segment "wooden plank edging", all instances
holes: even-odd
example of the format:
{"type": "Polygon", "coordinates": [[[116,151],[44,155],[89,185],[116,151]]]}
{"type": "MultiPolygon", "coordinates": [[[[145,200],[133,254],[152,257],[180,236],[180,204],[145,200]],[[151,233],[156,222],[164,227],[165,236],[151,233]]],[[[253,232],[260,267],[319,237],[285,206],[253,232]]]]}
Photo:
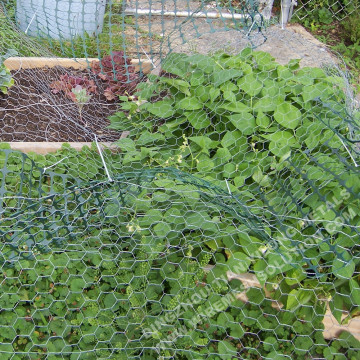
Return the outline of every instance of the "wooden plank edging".
{"type": "MultiPolygon", "coordinates": [[[[4,65],[10,70],[30,69],[47,67],[51,68],[57,66],[61,66],[67,68],[71,67],[75,69],[85,69],[89,67],[92,61],[99,61],[99,58],[76,58],[72,59],[68,58],[42,57],[10,57],[4,61],[4,65]]],[[[141,71],[146,74],[151,72],[153,65],[151,61],[146,59],[142,60],[136,59],[132,59],[131,64],[135,66],[136,71],[141,71]]]]}
{"type": "MultiPolygon", "coordinates": [[[[69,144],[74,150],[80,151],[83,147],[87,147],[91,148],[92,142],[10,142],[10,149],[20,151],[24,153],[34,152],[38,154],[45,155],[49,153],[53,153],[61,149],[64,144],[69,144]]],[[[112,150],[120,150],[117,146],[111,143],[99,143],[104,148],[108,148],[112,150]]]]}

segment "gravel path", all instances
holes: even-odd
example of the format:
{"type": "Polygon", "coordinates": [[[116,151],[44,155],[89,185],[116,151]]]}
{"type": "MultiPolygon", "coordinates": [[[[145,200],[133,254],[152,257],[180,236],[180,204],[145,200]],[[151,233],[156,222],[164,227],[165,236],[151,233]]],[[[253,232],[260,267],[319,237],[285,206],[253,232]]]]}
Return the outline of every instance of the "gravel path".
{"type": "MultiPolygon", "coordinates": [[[[170,51],[190,53],[197,52],[206,54],[219,50],[224,50],[231,53],[236,53],[248,46],[256,46],[258,50],[269,52],[278,62],[284,64],[293,59],[301,59],[301,66],[321,66],[325,64],[334,63],[335,59],[326,48],[326,46],[317,40],[300,25],[293,25],[283,29],[275,25],[262,29],[260,34],[255,25],[250,37],[246,36],[247,30],[242,29],[239,21],[231,20],[174,17],[152,16],[139,16],[133,19],[133,23],[126,26],[126,34],[129,45],[133,53],[139,51],[143,57],[145,51],[155,62],[159,62],[170,51]]],[[[214,11],[213,4],[205,4],[200,1],[180,0],[152,0],[151,5],[152,9],[167,10],[189,10],[214,11]]],[[[128,7],[143,9],[149,9],[149,0],[131,0],[126,3],[128,7]]]]}

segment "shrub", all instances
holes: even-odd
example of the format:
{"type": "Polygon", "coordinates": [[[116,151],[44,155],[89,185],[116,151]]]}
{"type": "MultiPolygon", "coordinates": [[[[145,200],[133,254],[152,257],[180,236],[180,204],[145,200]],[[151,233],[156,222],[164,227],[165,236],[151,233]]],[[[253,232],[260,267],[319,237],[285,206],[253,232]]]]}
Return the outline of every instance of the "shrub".
{"type": "Polygon", "coordinates": [[[8,57],[16,55],[16,51],[10,50],[4,55],[0,55],[0,93],[7,94],[8,88],[12,86],[14,83],[13,79],[9,70],[5,67],[4,62],[8,57]]]}

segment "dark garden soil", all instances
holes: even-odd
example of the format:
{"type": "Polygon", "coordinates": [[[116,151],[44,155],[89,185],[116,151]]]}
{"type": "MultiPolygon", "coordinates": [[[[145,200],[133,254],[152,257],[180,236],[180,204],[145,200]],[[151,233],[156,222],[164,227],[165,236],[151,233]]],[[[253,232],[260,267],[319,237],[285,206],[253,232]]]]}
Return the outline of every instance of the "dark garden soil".
{"type": "Polygon", "coordinates": [[[109,101],[103,96],[104,85],[100,79],[87,70],[66,69],[61,67],[54,68],[28,69],[12,72],[15,83],[9,90],[7,95],[0,97],[0,141],[5,142],[17,141],[34,142],[93,142],[95,133],[99,141],[106,142],[116,141],[122,133],[108,129],[109,122],[108,117],[118,109],[115,101],[109,101]],[[81,118],[77,104],[68,98],[63,93],[53,94],[49,85],[54,81],[59,80],[60,76],[66,73],[70,75],[85,76],[95,81],[99,92],[93,95],[88,103],[84,105],[81,118]]]}

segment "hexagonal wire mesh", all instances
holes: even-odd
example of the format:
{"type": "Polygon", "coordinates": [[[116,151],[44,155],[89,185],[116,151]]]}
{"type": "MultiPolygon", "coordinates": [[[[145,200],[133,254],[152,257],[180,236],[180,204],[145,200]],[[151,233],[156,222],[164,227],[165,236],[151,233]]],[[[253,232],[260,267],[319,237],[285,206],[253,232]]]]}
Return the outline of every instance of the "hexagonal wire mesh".
{"type": "MultiPolygon", "coordinates": [[[[359,343],[358,307],[360,302],[359,267],[359,114],[348,75],[322,45],[305,39],[289,29],[265,28],[266,20],[254,1],[243,5],[240,11],[222,2],[109,2],[104,9],[105,23],[93,38],[88,27],[70,26],[62,12],[65,0],[57,0],[54,7],[39,7],[35,0],[30,3],[34,10],[26,28],[36,19],[36,30],[56,16],[70,31],[70,40],[60,30],[60,38],[28,37],[12,24],[14,12],[19,24],[22,12],[10,0],[2,3],[8,17],[3,25],[20,55],[62,55],[87,58],[69,63],[90,65],[91,57],[99,57],[88,70],[82,65],[76,70],[59,66],[69,60],[42,58],[49,67],[39,70],[36,58],[8,59],[1,75],[9,79],[0,102],[1,140],[12,144],[1,143],[1,197],[0,354],[6,359],[358,359],[359,343]],[[44,155],[14,151],[9,147],[26,149],[32,141],[89,141],[96,143],[79,151],[67,145],[55,154],[44,155]],[[100,141],[117,142],[108,149],[100,141]],[[150,10],[145,18],[139,10],[150,10]],[[179,10],[192,14],[179,16],[179,10]]],[[[53,32],[58,28],[46,26],[45,30],[53,32]]],[[[32,149],[40,149],[39,143],[32,144],[32,149]]]]}

